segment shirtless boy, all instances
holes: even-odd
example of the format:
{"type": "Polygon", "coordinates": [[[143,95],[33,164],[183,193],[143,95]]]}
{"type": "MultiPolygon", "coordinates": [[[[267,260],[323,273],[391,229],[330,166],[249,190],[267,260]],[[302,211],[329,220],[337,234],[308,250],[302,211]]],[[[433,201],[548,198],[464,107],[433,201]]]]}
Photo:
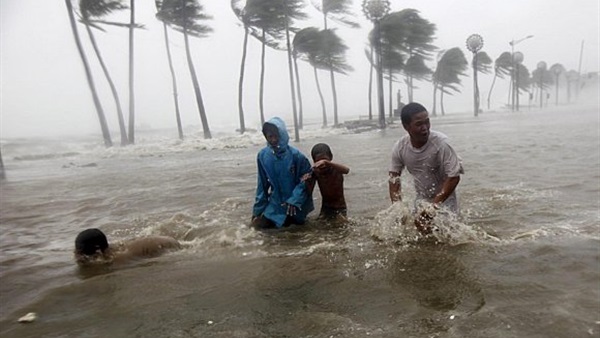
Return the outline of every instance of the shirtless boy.
{"type": "Polygon", "coordinates": [[[317,182],[322,198],[322,205],[319,218],[330,219],[346,219],[347,213],[347,208],[344,195],[344,190],[343,185],[344,179],[343,175],[348,174],[350,170],[347,166],[338,163],[332,162],[333,156],[331,149],[327,144],[319,143],[314,146],[311,151],[311,156],[314,162],[312,170],[312,174],[307,175],[306,180],[311,190],[317,182]]]}
{"type": "Polygon", "coordinates": [[[100,264],[121,263],[134,258],[151,257],[157,256],[168,250],[177,249],[181,248],[180,243],[172,237],[160,236],[151,236],[136,239],[116,245],[110,246],[104,233],[100,230],[95,228],[90,228],[79,233],[75,240],[75,249],[74,254],[76,262],[81,266],[96,264],[100,264]]]}

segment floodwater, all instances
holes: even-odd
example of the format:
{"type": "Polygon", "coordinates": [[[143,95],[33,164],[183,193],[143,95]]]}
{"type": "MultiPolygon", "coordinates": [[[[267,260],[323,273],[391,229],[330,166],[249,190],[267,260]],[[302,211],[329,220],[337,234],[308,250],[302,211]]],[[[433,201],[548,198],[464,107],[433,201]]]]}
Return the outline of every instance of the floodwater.
{"type": "MultiPolygon", "coordinates": [[[[3,140],[3,154],[8,179],[1,184],[0,237],[0,336],[11,337],[600,337],[600,130],[598,106],[512,113],[502,112],[432,118],[432,128],[447,134],[464,163],[465,173],[459,186],[461,218],[441,221],[435,238],[424,239],[402,222],[412,205],[411,178],[403,175],[404,203],[391,206],[386,186],[392,143],[406,132],[397,125],[385,130],[352,134],[338,129],[301,132],[303,140],[295,145],[307,155],[315,142],[330,143],[336,160],[352,168],[344,183],[350,219],[347,224],[320,223],[313,212],[307,225],[280,231],[258,231],[248,228],[256,181],[255,155],[265,142],[257,133],[206,141],[194,136],[180,143],[174,136],[140,135],[136,147],[103,149],[97,140],[3,140]],[[72,262],[73,240],[79,231],[92,227],[102,228],[112,243],[146,235],[172,235],[186,246],[180,251],[123,265],[81,270],[72,262]],[[16,319],[30,312],[38,313],[35,323],[19,324],[16,319]]],[[[320,201],[317,189],[314,200],[318,211],[320,201]]]]}

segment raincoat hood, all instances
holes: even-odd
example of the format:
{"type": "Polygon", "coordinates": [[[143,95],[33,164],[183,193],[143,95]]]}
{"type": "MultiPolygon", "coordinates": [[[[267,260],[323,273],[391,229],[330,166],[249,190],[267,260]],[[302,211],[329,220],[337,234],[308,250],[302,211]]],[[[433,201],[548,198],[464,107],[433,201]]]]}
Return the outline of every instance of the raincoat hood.
{"type": "MultiPolygon", "coordinates": [[[[279,139],[278,144],[279,150],[285,150],[289,143],[289,135],[287,131],[285,123],[281,118],[277,117],[274,117],[270,119],[264,124],[270,124],[276,126],[279,134],[279,139]]],[[[267,146],[271,146],[270,145],[267,141],[267,146]]]]}

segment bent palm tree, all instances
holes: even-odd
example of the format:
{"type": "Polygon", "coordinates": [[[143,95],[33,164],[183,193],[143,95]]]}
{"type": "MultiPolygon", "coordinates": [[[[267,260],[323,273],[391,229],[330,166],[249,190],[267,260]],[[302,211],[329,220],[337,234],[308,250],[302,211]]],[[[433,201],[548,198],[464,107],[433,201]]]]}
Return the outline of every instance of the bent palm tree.
{"type": "Polygon", "coordinates": [[[280,10],[276,9],[282,6],[273,0],[247,0],[246,4],[244,8],[246,12],[245,14],[249,22],[251,35],[261,42],[261,61],[259,87],[259,108],[261,125],[265,123],[264,110],[264,88],[266,49],[267,46],[277,49],[284,49],[278,45],[277,41],[283,38],[283,31],[285,26],[284,19],[284,15],[282,15],[280,10]]]}
{"type": "Polygon", "coordinates": [[[484,51],[480,51],[473,55],[472,65],[474,69],[474,85],[475,107],[475,111],[474,113],[477,117],[480,110],[480,98],[479,87],[477,78],[477,74],[480,73],[489,74],[491,69],[491,59],[484,51]]]}
{"type": "Polygon", "coordinates": [[[537,67],[531,74],[531,83],[535,84],[538,88],[539,92],[540,104],[540,108],[544,107],[543,106],[543,92],[554,82],[550,71],[545,68],[546,67],[541,68],[537,67]]]}
{"type": "Polygon", "coordinates": [[[351,71],[352,67],[347,64],[345,53],[348,48],[343,42],[341,38],[336,34],[334,30],[326,29],[320,32],[321,38],[320,51],[323,56],[323,63],[326,69],[330,70],[330,77],[334,106],[334,126],[339,126],[337,110],[337,94],[334,73],[346,74],[347,71],[351,71]]]}
{"type": "MultiPolygon", "coordinates": [[[[168,34],[167,23],[161,20],[163,23],[163,31],[167,56],[168,64],[171,75],[173,92],[174,103],[175,107],[175,115],[178,131],[179,138],[182,140],[184,139],[183,129],[181,119],[181,117],[178,100],[178,92],[176,79],[176,75],[174,70],[170,48],[169,43],[169,38],[168,34]]],[[[157,13],[160,12],[162,5],[162,0],[156,0],[155,4],[157,11],[157,13]]],[[[157,18],[160,19],[157,14],[157,18]]]]}
{"type": "Polygon", "coordinates": [[[277,9],[284,19],[284,24],[286,40],[286,44],[288,63],[288,67],[290,86],[292,101],[292,107],[294,126],[295,141],[298,142],[300,141],[298,128],[299,130],[296,102],[296,96],[293,72],[292,56],[292,52],[290,34],[294,20],[305,18],[306,14],[300,10],[305,6],[302,0],[278,0],[277,2],[279,5],[277,9]]]}
{"type": "MultiPolygon", "coordinates": [[[[323,127],[327,126],[327,118],[325,102],[319,81],[317,72],[319,53],[321,41],[321,37],[317,28],[313,27],[309,27],[301,30],[296,33],[293,40],[294,53],[294,59],[300,56],[304,55],[313,67],[313,71],[320,100],[322,111],[323,127]]],[[[298,87],[300,83],[299,78],[299,74],[296,66],[296,74],[298,87]]],[[[301,98],[299,94],[300,108],[301,106],[301,98]]]]}
{"type": "Polygon", "coordinates": [[[71,0],[65,0],[70,22],[71,29],[73,34],[78,51],[83,64],[87,80],[99,120],[104,142],[106,147],[112,147],[112,142],[105,115],[98,96],[92,74],[80,40],[75,19],[74,12],[71,0]]]}
{"type": "Polygon", "coordinates": [[[203,129],[204,138],[209,140],[212,136],[208,124],[203,100],[194,66],[192,59],[189,43],[189,35],[196,37],[203,37],[213,30],[209,27],[200,23],[200,21],[210,19],[211,17],[203,13],[203,6],[196,0],[165,0],[157,16],[160,20],[166,22],[182,33],[184,37],[186,56],[195,94],[203,129]]]}
{"type": "MultiPolygon", "coordinates": [[[[328,17],[330,17],[334,20],[352,28],[356,28],[360,27],[358,23],[354,22],[349,16],[352,16],[352,1],[348,0],[320,0],[320,3],[314,0],[312,2],[315,8],[322,12],[324,24],[324,30],[328,30],[328,17]]],[[[338,125],[338,108],[337,91],[335,85],[335,72],[333,68],[329,68],[331,87],[332,85],[332,91],[334,110],[334,126],[338,125]]]]}
{"type": "Polygon", "coordinates": [[[129,36],[129,70],[128,74],[129,80],[129,87],[128,85],[129,93],[129,143],[134,145],[135,141],[135,113],[134,78],[134,29],[136,25],[135,20],[135,0],[130,0],[130,13],[129,36]]]}
{"type": "Polygon", "coordinates": [[[487,101],[487,105],[488,111],[490,108],[490,101],[492,92],[497,78],[503,79],[505,75],[510,75],[512,68],[512,58],[510,52],[504,52],[494,61],[494,77],[488,95],[487,101]]]}
{"type": "Polygon", "coordinates": [[[231,0],[231,8],[234,13],[242,23],[244,30],[244,37],[242,49],[242,57],[240,67],[240,73],[238,83],[238,112],[240,124],[240,132],[242,135],[245,131],[245,125],[243,103],[243,87],[245,68],[247,53],[248,38],[250,34],[251,24],[253,17],[252,5],[253,7],[253,0],[247,1],[245,5],[241,5],[241,0],[231,0]]]}
{"type": "Polygon", "coordinates": [[[120,10],[128,8],[122,4],[120,0],[79,0],[79,8],[81,16],[80,20],[85,26],[93,48],[105,76],[110,88],[116,106],[117,114],[121,137],[121,145],[123,146],[128,144],[127,132],[124,120],[121,104],[118,93],[100,52],[91,28],[95,28],[104,31],[97,23],[99,19],[111,13],[116,10],[120,10]]]}
{"type": "Polygon", "coordinates": [[[445,111],[443,103],[443,99],[444,93],[451,95],[454,92],[460,92],[459,87],[461,83],[460,76],[466,76],[466,71],[468,68],[468,63],[462,50],[458,47],[454,47],[443,53],[437,64],[436,70],[434,72],[432,78],[434,85],[434,96],[438,86],[441,92],[440,97],[440,103],[442,115],[444,115],[445,111]]]}

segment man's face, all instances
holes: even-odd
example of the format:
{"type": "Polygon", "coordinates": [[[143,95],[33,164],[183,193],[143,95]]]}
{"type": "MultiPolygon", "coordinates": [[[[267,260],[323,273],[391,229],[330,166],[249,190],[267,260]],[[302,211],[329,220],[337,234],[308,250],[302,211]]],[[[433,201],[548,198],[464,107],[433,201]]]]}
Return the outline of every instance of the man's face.
{"type": "Polygon", "coordinates": [[[270,130],[267,130],[265,133],[265,137],[267,141],[271,147],[276,148],[278,147],[279,139],[279,134],[270,130]]]}
{"type": "Polygon", "coordinates": [[[427,141],[429,136],[430,130],[430,122],[427,110],[413,115],[411,122],[407,125],[404,125],[405,130],[409,133],[411,140],[412,144],[418,147],[424,145],[427,141]]]}

